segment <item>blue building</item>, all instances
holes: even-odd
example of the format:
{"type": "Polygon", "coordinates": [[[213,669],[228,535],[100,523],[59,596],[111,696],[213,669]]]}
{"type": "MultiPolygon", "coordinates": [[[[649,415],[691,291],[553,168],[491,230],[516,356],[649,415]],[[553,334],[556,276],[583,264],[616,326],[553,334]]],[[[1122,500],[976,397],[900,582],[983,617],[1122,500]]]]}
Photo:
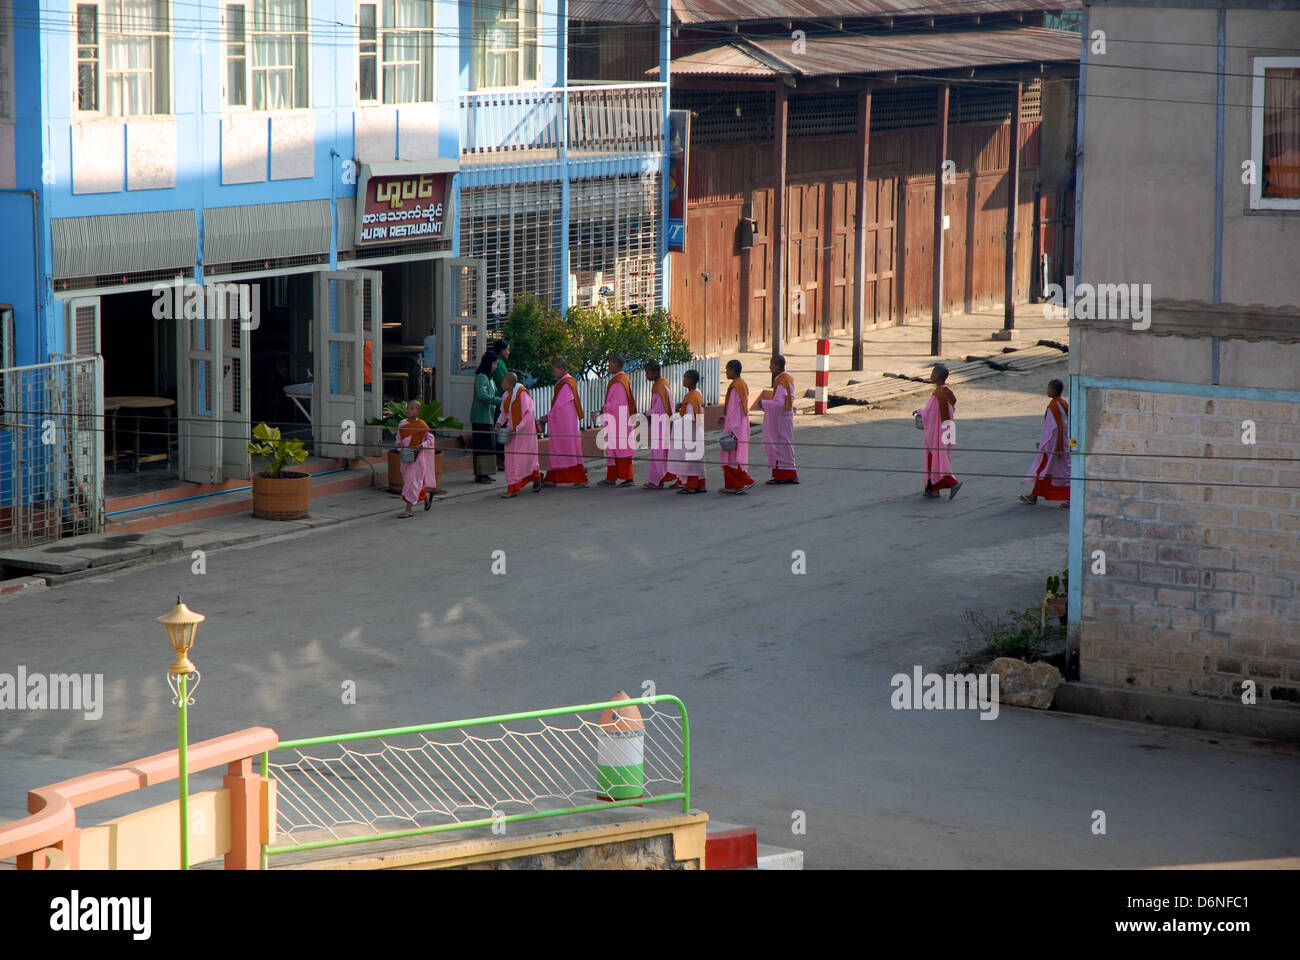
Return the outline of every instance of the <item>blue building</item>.
{"type": "MultiPolygon", "coordinates": [[[[571,24],[564,0],[214,0],[183,4],[160,0],[0,0],[0,368],[67,363],[62,428],[102,421],[97,437],[68,440],[55,487],[73,474],[91,513],[102,507],[104,464],[160,457],[171,480],[212,483],[251,475],[246,445],[251,423],[300,423],[323,456],[355,456],[348,428],[379,412],[383,397],[430,393],[466,420],[473,370],[492,330],[520,294],[531,293],[559,307],[601,297],[621,307],[664,303],[663,181],[666,86],[644,80],[646,67],[667,64],[667,4],[658,29],[635,31],[636,57],[600,55],[605,43],[629,44],[626,32],[571,24]],[[172,425],[173,440],[157,450],[131,433],[140,421],[172,425]],[[583,56],[570,56],[569,37],[581,32],[583,56]]],[[[21,475],[47,456],[16,456],[19,428],[13,414],[40,406],[38,385],[7,376],[0,497],[11,504],[50,494],[48,481],[21,475]]]]}

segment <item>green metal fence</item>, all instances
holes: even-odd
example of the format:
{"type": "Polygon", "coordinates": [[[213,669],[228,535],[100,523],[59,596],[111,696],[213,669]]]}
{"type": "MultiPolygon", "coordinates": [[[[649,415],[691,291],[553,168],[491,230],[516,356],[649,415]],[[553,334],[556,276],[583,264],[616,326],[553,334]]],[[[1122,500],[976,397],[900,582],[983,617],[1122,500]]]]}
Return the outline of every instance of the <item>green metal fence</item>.
{"type": "Polygon", "coordinates": [[[263,845],[262,864],[265,870],[270,855],[321,849],[592,812],[626,806],[680,802],[683,813],[690,810],[690,731],[686,707],[676,696],[660,695],[289,741],[262,755],[261,774],[277,783],[277,832],[293,842],[263,845]],[[642,711],[642,732],[611,732],[580,715],[632,705],[642,711]]]}

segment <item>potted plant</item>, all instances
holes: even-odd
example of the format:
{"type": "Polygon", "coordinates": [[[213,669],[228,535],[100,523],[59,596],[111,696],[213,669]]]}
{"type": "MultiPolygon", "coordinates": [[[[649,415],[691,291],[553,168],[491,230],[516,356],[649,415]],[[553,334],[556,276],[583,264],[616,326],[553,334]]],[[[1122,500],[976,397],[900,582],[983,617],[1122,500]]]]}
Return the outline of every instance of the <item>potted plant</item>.
{"type": "MultiPolygon", "coordinates": [[[[406,404],[399,401],[388,401],[384,407],[384,417],[367,420],[367,425],[384,427],[384,441],[395,445],[399,425],[406,417],[406,404]]],[[[419,417],[436,433],[439,429],[463,430],[463,423],[457,418],[445,416],[439,402],[421,402],[419,417]]],[[[400,492],[402,487],[400,461],[394,448],[390,447],[387,451],[388,477],[388,488],[390,492],[400,492]]],[[[435,454],[435,472],[441,482],[443,454],[439,449],[435,454]]]]}
{"type": "Polygon", "coordinates": [[[264,469],[252,477],[253,497],[253,515],[260,518],[279,520],[301,519],[308,516],[311,480],[309,474],[285,470],[286,465],[303,463],[308,455],[303,441],[282,439],[280,428],[272,428],[262,423],[254,428],[248,448],[248,453],[266,458],[267,462],[264,469]]]}
{"type": "Polygon", "coordinates": [[[1068,570],[1062,572],[1061,577],[1049,576],[1046,581],[1044,598],[1042,604],[1042,615],[1044,630],[1046,627],[1046,617],[1049,615],[1057,617],[1060,623],[1064,625],[1068,606],[1068,570]]]}

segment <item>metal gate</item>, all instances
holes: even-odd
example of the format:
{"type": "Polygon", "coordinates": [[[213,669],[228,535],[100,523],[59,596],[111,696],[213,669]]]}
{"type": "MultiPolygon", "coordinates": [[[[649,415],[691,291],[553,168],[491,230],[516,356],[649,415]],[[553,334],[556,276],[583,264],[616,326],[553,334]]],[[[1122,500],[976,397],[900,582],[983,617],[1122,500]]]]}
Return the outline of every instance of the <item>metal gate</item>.
{"type": "Polygon", "coordinates": [[[0,370],[0,548],[21,548],[81,534],[102,532],[104,519],[103,454],[102,358],[95,356],[0,370]]]}

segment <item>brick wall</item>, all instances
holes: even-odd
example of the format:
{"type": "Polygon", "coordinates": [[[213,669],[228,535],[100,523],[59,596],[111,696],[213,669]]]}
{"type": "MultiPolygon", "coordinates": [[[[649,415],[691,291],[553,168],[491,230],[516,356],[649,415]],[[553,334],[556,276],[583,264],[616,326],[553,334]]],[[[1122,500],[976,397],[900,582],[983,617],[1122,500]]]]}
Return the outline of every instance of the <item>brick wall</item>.
{"type": "Polygon", "coordinates": [[[1300,706],[1300,404],[1096,388],[1087,390],[1087,458],[1084,509],[1082,616],[1079,632],[1082,681],[1221,698],[1239,698],[1243,679],[1254,679],[1259,703],[1300,706]],[[1093,553],[1105,551],[1106,574],[1092,574],[1093,553]],[[1254,420],[1256,444],[1242,444],[1242,425],[1254,420]]]}

